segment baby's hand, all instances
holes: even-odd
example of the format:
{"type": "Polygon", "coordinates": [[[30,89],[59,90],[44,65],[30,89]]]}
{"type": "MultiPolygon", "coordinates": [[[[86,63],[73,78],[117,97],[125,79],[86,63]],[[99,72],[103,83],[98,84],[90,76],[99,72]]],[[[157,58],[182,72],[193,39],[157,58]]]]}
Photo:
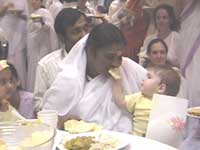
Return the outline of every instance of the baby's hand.
{"type": "Polygon", "coordinates": [[[9,102],[6,100],[1,100],[0,103],[0,111],[4,112],[8,110],[9,108],[9,102]]]}
{"type": "Polygon", "coordinates": [[[117,80],[113,79],[112,82],[112,92],[114,96],[117,95],[123,91],[122,80],[120,79],[117,80]]]}

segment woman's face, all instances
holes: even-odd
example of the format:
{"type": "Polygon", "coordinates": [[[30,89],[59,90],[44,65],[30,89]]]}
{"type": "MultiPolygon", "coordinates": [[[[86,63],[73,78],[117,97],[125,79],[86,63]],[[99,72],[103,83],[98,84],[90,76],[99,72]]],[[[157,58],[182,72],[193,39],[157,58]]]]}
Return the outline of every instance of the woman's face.
{"type": "Polygon", "coordinates": [[[31,0],[31,3],[34,10],[36,10],[40,8],[42,4],[42,0],[31,0]]]}
{"type": "Polygon", "coordinates": [[[0,72],[0,100],[3,99],[7,99],[11,97],[13,92],[12,93],[13,89],[13,80],[11,72],[9,68],[7,68],[1,71],[0,72]]]}
{"type": "Polygon", "coordinates": [[[167,56],[167,52],[164,46],[161,42],[157,42],[157,43],[152,44],[151,49],[150,47],[151,50],[148,56],[151,63],[158,65],[162,65],[166,64],[167,56]]]}
{"type": "Polygon", "coordinates": [[[108,75],[108,73],[109,69],[119,67],[121,65],[122,61],[122,51],[124,48],[123,46],[116,44],[111,44],[113,45],[103,48],[101,48],[95,51],[97,52],[91,56],[94,63],[93,64],[94,66],[92,67],[96,69],[94,70],[98,76],[98,74],[108,75]]]}
{"type": "Polygon", "coordinates": [[[73,26],[66,29],[65,34],[66,37],[65,42],[67,43],[71,43],[69,44],[73,45],[79,40],[86,34],[86,23],[87,23],[85,18],[84,16],[80,16],[80,17],[73,26]]]}
{"type": "Polygon", "coordinates": [[[164,29],[167,30],[165,29],[170,29],[170,20],[168,12],[164,9],[159,9],[156,14],[156,25],[159,31],[160,30],[164,29]]]}

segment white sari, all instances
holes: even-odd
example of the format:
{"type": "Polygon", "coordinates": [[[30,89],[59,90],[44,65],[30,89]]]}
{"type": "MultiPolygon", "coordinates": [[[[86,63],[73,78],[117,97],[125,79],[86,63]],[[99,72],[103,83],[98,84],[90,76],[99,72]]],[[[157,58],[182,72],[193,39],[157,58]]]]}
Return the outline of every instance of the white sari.
{"type": "MultiPolygon", "coordinates": [[[[199,18],[200,10],[200,1],[198,0],[192,0],[196,3],[193,3],[194,7],[187,7],[192,10],[187,10],[189,13],[182,23],[181,26],[180,37],[180,41],[178,42],[179,46],[177,50],[177,54],[180,65],[181,70],[183,75],[185,78],[186,87],[185,87],[184,91],[189,102],[190,107],[199,106],[200,106],[200,99],[199,101],[200,95],[200,84],[199,80],[200,68],[199,64],[200,50],[200,20],[196,18],[199,18]]],[[[189,129],[193,128],[195,125],[195,120],[198,121],[196,119],[190,122],[189,123],[189,129]]],[[[188,5],[190,4],[189,2],[188,5]]],[[[189,133],[191,132],[190,130],[189,133]]]]}
{"type": "Polygon", "coordinates": [[[35,22],[31,20],[30,20],[28,25],[29,29],[28,36],[28,54],[27,52],[28,60],[28,69],[27,86],[27,90],[31,92],[33,92],[34,85],[35,79],[35,74],[38,61],[43,57],[48,54],[52,52],[58,48],[58,43],[57,36],[54,30],[53,25],[54,21],[53,18],[48,10],[43,8],[41,8],[32,13],[39,15],[40,15],[43,17],[44,25],[43,25],[39,22],[35,22]]]}
{"type": "MultiPolygon", "coordinates": [[[[60,116],[68,114],[77,116],[86,121],[95,122],[102,125],[107,129],[120,131],[125,132],[131,131],[131,120],[128,114],[119,109],[115,103],[112,94],[112,79],[104,76],[100,75],[88,81],[86,75],[86,53],[84,47],[87,37],[86,35],[74,46],[68,55],[63,62],[63,71],[60,73],[58,75],[51,87],[46,93],[44,97],[44,109],[54,109],[58,111],[60,116]]],[[[120,68],[122,78],[125,89],[125,94],[132,93],[139,91],[139,87],[142,81],[146,76],[146,71],[140,66],[128,58],[123,58],[122,64],[120,68]]]]}

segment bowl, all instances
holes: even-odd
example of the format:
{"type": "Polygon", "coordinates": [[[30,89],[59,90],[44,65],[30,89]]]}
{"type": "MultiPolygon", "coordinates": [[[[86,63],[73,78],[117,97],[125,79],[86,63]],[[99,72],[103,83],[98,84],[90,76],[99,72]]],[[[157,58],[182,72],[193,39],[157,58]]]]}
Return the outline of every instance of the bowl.
{"type": "Polygon", "coordinates": [[[35,123],[27,124],[8,122],[1,122],[0,125],[0,140],[6,143],[6,150],[52,150],[53,145],[54,141],[54,138],[56,134],[56,129],[45,124],[35,123]]]}

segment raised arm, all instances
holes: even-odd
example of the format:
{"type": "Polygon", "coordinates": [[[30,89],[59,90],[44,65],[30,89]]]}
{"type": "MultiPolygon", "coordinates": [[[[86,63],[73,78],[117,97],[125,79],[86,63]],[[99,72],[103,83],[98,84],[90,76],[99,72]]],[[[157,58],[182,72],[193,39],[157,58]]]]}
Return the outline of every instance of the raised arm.
{"type": "Polygon", "coordinates": [[[123,90],[122,83],[121,79],[116,80],[114,79],[113,78],[112,91],[113,95],[115,99],[115,103],[121,108],[125,109],[126,107],[126,105],[124,99],[123,90]]]}

